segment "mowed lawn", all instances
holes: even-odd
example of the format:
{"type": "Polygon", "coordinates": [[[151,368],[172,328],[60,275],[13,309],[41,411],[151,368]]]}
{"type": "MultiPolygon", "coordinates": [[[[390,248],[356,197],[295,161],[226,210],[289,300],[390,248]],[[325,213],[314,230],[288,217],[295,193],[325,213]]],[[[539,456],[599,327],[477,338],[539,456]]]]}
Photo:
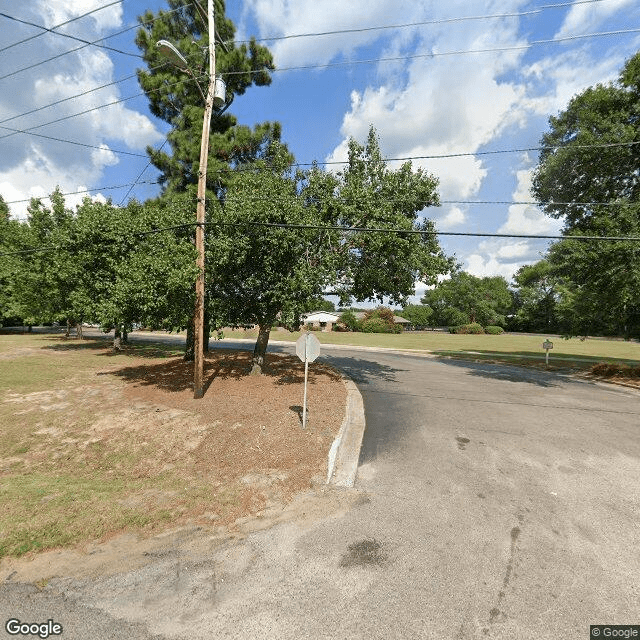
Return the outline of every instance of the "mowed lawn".
{"type": "MultiPolygon", "coordinates": [[[[545,351],[541,346],[546,339],[553,343],[553,348],[550,352],[550,362],[564,360],[568,363],[575,363],[578,369],[581,362],[588,366],[601,362],[615,362],[633,366],[640,365],[640,342],[598,338],[575,338],[567,339],[557,336],[507,334],[499,335],[456,335],[437,331],[415,332],[405,332],[401,334],[375,334],[344,332],[327,332],[315,331],[314,334],[322,344],[348,345],[408,350],[424,351],[443,356],[503,357],[510,360],[521,360],[524,365],[528,361],[545,360],[545,351]]],[[[276,341],[296,341],[301,333],[273,329],[269,340],[276,341]]],[[[225,338],[254,338],[258,333],[254,331],[225,330],[225,338]]]]}

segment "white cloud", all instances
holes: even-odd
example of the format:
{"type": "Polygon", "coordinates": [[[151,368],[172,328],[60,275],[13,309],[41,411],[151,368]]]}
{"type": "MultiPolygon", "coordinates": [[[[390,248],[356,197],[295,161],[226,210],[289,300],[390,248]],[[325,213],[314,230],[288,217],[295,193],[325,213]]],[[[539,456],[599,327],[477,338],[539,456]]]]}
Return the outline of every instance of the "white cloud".
{"type": "Polygon", "coordinates": [[[561,27],[554,37],[559,38],[592,31],[598,27],[608,18],[614,15],[626,7],[633,7],[635,0],[607,0],[586,4],[574,5],[568,13],[561,27]]]}
{"type": "MultiPolygon", "coordinates": [[[[114,84],[114,63],[105,51],[89,47],[55,59],[55,63],[42,64],[4,80],[0,97],[0,111],[7,120],[3,126],[15,129],[33,129],[33,133],[42,135],[17,134],[2,138],[2,153],[0,157],[0,192],[6,201],[22,200],[35,196],[47,196],[58,185],[64,193],[100,185],[104,170],[119,163],[121,158],[112,149],[127,148],[143,153],[146,146],[158,142],[162,137],[150,118],[130,108],[123,102],[99,109],[94,108],[122,99],[120,84],[114,84]],[[48,107],[27,115],[21,115],[40,107],[48,107]],[[52,138],[77,142],[81,145],[57,141],[52,138]],[[92,90],[103,85],[111,85],[97,91],[92,90]]],[[[48,26],[58,24],[105,4],[100,0],[48,0],[34,5],[24,4],[25,17],[48,26]]],[[[8,58],[5,68],[19,70],[28,62],[37,62],[70,49],[69,40],[48,34],[35,41],[33,46],[17,46],[7,50],[8,58]],[[32,59],[24,58],[25,53],[32,55],[32,59]]],[[[97,40],[104,31],[120,25],[122,20],[122,5],[116,5],[67,25],[64,29],[88,40],[97,40]]],[[[33,34],[34,30],[17,27],[10,40],[15,41],[33,34]]],[[[11,205],[12,214],[24,216],[27,202],[11,205]]],[[[5,130],[0,136],[12,133],[5,130]]]]}
{"type": "Polygon", "coordinates": [[[438,229],[445,231],[464,224],[467,220],[467,215],[465,211],[456,206],[451,206],[446,214],[440,218],[436,218],[436,225],[438,229]]]}
{"type": "Polygon", "coordinates": [[[467,264],[466,271],[471,274],[477,277],[483,277],[499,275],[505,277],[507,281],[511,281],[513,275],[523,264],[518,262],[505,263],[501,262],[494,256],[485,257],[478,254],[473,254],[467,257],[467,264]]]}
{"type": "MultiPolygon", "coordinates": [[[[39,0],[37,6],[40,14],[44,20],[44,26],[49,28],[76,18],[89,12],[109,4],[103,0],[39,0]]],[[[75,29],[83,27],[82,21],[93,21],[95,26],[101,30],[120,26],[122,22],[122,14],[123,10],[121,4],[113,4],[66,26],[65,33],[70,28],[75,29]]]]}
{"type": "MultiPolygon", "coordinates": [[[[559,233],[563,223],[546,215],[537,206],[528,204],[515,204],[508,207],[507,221],[498,229],[498,233],[507,233],[531,235],[551,235],[559,233]]],[[[513,200],[517,202],[526,202],[531,201],[533,197],[531,193],[533,169],[523,169],[516,172],[517,180],[517,185],[513,195],[513,200]]]]}
{"type": "MultiPolygon", "coordinates": [[[[493,140],[522,116],[518,107],[524,96],[524,87],[502,79],[501,75],[518,64],[521,53],[501,52],[472,56],[447,56],[414,58],[407,61],[404,72],[391,77],[385,74],[382,84],[351,93],[351,108],[344,116],[341,129],[343,140],[328,157],[328,161],[345,160],[348,137],[363,141],[371,124],[380,134],[383,155],[391,157],[450,155],[472,153],[493,140]]],[[[447,25],[447,29],[423,29],[409,53],[415,55],[479,48],[492,44],[512,44],[519,41],[513,21],[494,21],[489,31],[484,24],[471,21],[463,24],[447,25]]],[[[465,199],[477,195],[486,176],[486,169],[482,160],[472,155],[414,161],[414,165],[426,168],[440,178],[440,194],[443,199],[465,199]]],[[[445,9],[434,3],[430,8],[429,17],[467,14],[467,3],[454,3],[445,9]]]]}
{"type": "MultiPolygon", "coordinates": [[[[289,36],[297,34],[316,33],[348,29],[360,29],[364,27],[397,24],[399,13],[405,22],[417,21],[423,13],[421,3],[411,2],[407,0],[370,0],[364,5],[360,2],[346,2],[342,0],[323,0],[321,8],[316,0],[245,0],[245,13],[250,9],[256,18],[261,36],[289,36]]],[[[292,38],[268,43],[278,67],[296,66],[311,63],[324,64],[341,55],[347,58],[358,48],[387,35],[386,31],[366,31],[358,33],[341,34],[302,38],[292,38]]]]}

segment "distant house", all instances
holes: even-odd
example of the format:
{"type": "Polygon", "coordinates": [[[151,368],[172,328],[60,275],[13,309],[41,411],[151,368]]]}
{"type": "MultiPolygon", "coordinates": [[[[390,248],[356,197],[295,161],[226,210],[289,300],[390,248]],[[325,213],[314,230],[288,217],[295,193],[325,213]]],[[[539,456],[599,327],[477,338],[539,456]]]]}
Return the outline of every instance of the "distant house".
{"type": "Polygon", "coordinates": [[[314,311],[302,317],[302,321],[304,325],[310,325],[328,332],[332,331],[333,325],[338,322],[339,313],[328,312],[324,311],[314,311]]]}

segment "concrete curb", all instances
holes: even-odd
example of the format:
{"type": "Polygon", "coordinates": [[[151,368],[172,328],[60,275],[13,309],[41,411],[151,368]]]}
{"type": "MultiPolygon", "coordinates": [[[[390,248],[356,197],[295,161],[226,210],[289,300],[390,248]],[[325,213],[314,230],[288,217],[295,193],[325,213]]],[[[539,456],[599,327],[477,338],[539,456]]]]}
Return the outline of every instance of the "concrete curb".
{"type": "Polygon", "coordinates": [[[362,442],[366,425],[365,419],[363,399],[355,383],[344,373],[340,372],[344,383],[347,389],[347,399],[345,416],[339,432],[330,449],[328,460],[327,484],[344,487],[353,487],[355,483],[362,442]]]}

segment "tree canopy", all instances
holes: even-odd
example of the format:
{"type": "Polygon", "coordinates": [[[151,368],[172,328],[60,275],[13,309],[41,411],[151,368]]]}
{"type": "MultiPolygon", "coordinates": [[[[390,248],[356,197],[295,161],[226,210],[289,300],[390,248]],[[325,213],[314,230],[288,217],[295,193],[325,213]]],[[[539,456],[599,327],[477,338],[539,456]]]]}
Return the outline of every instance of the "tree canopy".
{"type": "Polygon", "coordinates": [[[429,306],[433,313],[433,323],[440,326],[448,325],[453,326],[471,323],[479,323],[483,325],[495,325],[504,326],[506,322],[506,316],[512,304],[512,296],[506,280],[501,276],[479,278],[461,270],[456,270],[450,278],[439,283],[432,290],[428,290],[420,301],[429,306]]]}
{"type": "MultiPolygon", "coordinates": [[[[544,148],[533,180],[533,193],[550,216],[564,219],[564,235],[640,236],[640,128],[640,52],[626,63],[615,83],[591,87],[573,98],[563,112],[549,119],[550,130],[542,138],[544,148]]],[[[551,248],[548,259],[555,273],[564,278],[569,286],[576,313],[568,332],[574,333],[601,332],[640,336],[640,246],[637,242],[561,240],[551,248]]]]}

